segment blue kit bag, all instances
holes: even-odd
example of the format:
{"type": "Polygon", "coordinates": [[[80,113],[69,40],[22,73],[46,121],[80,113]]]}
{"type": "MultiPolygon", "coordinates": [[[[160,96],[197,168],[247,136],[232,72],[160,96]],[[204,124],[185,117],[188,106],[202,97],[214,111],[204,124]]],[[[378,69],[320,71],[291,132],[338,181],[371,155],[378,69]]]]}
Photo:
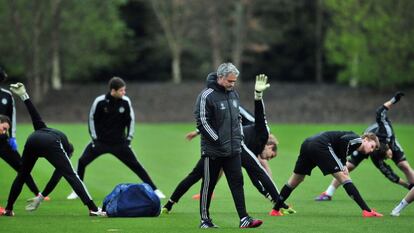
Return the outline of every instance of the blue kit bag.
{"type": "Polygon", "coordinates": [[[103,202],[103,209],[109,217],[152,217],[159,216],[161,208],[160,200],[149,185],[145,183],[140,184],[126,183],[118,184],[110,194],[106,196],[103,202]]]}

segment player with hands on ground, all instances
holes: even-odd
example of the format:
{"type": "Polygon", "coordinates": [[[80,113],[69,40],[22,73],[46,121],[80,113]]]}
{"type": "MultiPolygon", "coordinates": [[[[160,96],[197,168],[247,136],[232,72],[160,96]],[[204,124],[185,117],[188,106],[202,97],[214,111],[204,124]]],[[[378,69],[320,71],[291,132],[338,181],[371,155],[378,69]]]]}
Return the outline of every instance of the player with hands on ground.
{"type": "MultiPolygon", "coordinates": [[[[414,185],[414,172],[407,160],[404,152],[401,146],[398,142],[390,120],[387,115],[388,111],[404,96],[404,92],[397,92],[392,98],[377,108],[376,113],[376,122],[368,127],[365,131],[365,133],[375,133],[380,141],[380,146],[378,150],[375,150],[371,153],[367,154],[363,154],[359,152],[355,152],[349,156],[346,165],[349,172],[353,171],[365,159],[370,158],[372,162],[384,176],[388,178],[390,181],[410,190],[414,185]],[[384,160],[391,159],[395,164],[404,174],[407,180],[399,177],[384,160]]],[[[331,183],[325,191],[315,198],[316,201],[330,201],[336,190],[341,184],[334,178],[331,183]]]]}
{"type": "MultiPolygon", "coordinates": [[[[22,163],[21,156],[18,151],[18,147],[16,139],[16,115],[15,102],[11,92],[8,90],[0,87],[0,100],[1,98],[0,107],[0,115],[3,115],[3,120],[7,120],[4,117],[8,117],[8,129],[3,136],[4,140],[0,147],[0,157],[8,164],[17,172],[20,168],[22,163]]],[[[39,190],[31,175],[30,175],[25,182],[30,191],[36,196],[39,194],[39,190]]],[[[0,84],[7,80],[8,76],[5,70],[0,66],[0,84]]]]}
{"type": "Polygon", "coordinates": [[[313,169],[318,166],[324,175],[330,174],[342,184],[347,193],[358,205],[362,210],[362,217],[382,217],[383,215],[368,207],[350,178],[347,168],[345,165],[347,155],[351,154],[355,151],[365,154],[371,153],[380,146],[378,139],[374,133],[363,134],[361,137],[350,131],[326,131],[307,138],[301,145],[300,151],[293,173],[286,184],[284,185],[274,208],[274,212],[279,212],[283,202],[285,202],[291,194],[304,180],[306,175],[310,176],[313,169]]]}
{"type": "Polygon", "coordinates": [[[106,216],[106,213],[96,206],[83,183],[73,169],[68,155],[73,153],[74,148],[64,133],[56,129],[49,128],[40,116],[30,99],[23,84],[22,83],[10,84],[10,90],[15,94],[19,96],[24,103],[31,117],[34,129],[33,133],[29,135],[24,146],[22,158],[22,166],[12,185],[5,210],[3,215],[8,216],[14,216],[13,206],[21,192],[22,188],[24,182],[30,174],[38,158],[43,157],[60,173],[61,173],[78,195],[84,204],[88,207],[90,216],[106,216]]]}

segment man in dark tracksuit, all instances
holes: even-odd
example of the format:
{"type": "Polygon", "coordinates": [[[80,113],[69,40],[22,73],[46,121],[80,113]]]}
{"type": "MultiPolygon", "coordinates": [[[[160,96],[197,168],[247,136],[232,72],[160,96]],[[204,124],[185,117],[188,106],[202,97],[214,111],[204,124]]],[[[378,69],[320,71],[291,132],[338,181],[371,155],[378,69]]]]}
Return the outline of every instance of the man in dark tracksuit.
{"type": "MultiPolygon", "coordinates": [[[[9,130],[9,136],[6,143],[2,143],[0,146],[0,157],[7,163],[15,170],[18,171],[21,166],[21,156],[17,150],[16,135],[16,117],[15,104],[12,95],[8,90],[1,88],[0,91],[0,114],[7,116],[11,122],[9,130]]],[[[34,181],[31,174],[26,181],[26,183],[32,193],[37,197],[39,190],[34,181]]],[[[6,73],[0,66],[0,82],[3,82],[7,77],[6,73]]]]}
{"type": "Polygon", "coordinates": [[[202,91],[198,97],[195,110],[195,114],[197,123],[197,128],[201,134],[201,155],[204,161],[204,169],[201,188],[200,209],[201,221],[200,228],[213,228],[218,227],[210,220],[209,209],[211,200],[211,196],[217,181],[220,170],[223,169],[227,179],[240,220],[240,228],[257,227],[261,225],[262,221],[250,218],[246,212],[243,185],[243,180],[240,157],[241,151],[242,133],[240,121],[239,104],[238,94],[233,89],[239,72],[233,64],[229,63],[223,63],[218,67],[217,74],[210,74],[217,76],[216,82],[208,84],[207,88],[202,91]]]}
{"type": "MultiPolygon", "coordinates": [[[[277,145],[275,140],[269,138],[269,130],[265,115],[263,99],[255,99],[255,112],[254,116],[240,106],[239,108],[243,120],[242,120],[244,139],[244,143],[242,147],[241,160],[242,167],[245,168],[252,182],[259,192],[263,194],[267,198],[273,200],[277,200],[278,192],[276,187],[270,176],[258,159],[258,155],[261,159],[268,160],[276,156],[277,145]]],[[[162,211],[168,214],[171,210],[173,205],[178,202],[181,197],[188,191],[188,189],[202,178],[203,170],[203,159],[200,159],[190,174],[181,181],[176,188],[171,196],[170,200],[165,204],[162,211]]],[[[187,135],[187,139],[191,140],[199,134],[195,130],[187,135]]],[[[285,206],[287,213],[295,212],[287,206],[285,206]]]]}
{"type": "Polygon", "coordinates": [[[306,175],[310,176],[312,169],[318,166],[324,175],[330,174],[340,181],[347,193],[359,206],[363,211],[362,213],[363,217],[381,217],[382,215],[369,208],[350,179],[348,171],[345,165],[347,155],[351,154],[356,151],[366,154],[371,153],[378,148],[379,144],[378,138],[373,133],[365,134],[361,137],[350,131],[326,131],[308,138],[302,143],[299,156],[292,175],[282,189],[276,204],[274,207],[275,212],[279,211],[283,202],[286,201],[295,188],[303,181],[306,175]]]}
{"type": "MultiPolygon", "coordinates": [[[[386,177],[391,181],[404,187],[410,190],[414,185],[414,172],[406,159],[404,152],[402,148],[396,139],[394,131],[391,122],[387,116],[387,112],[393,105],[399,101],[404,94],[400,92],[398,92],[388,101],[376,109],[376,122],[370,126],[365,131],[365,133],[371,132],[376,134],[380,142],[380,149],[368,154],[364,154],[357,152],[350,155],[346,164],[349,171],[353,171],[363,160],[369,157],[373,163],[380,171],[386,177]],[[391,158],[393,161],[401,171],[403,171],[407,179],[407,181],[399,177],[385,161],[385,160],[391,158]]],[[[339,182],[333,179],[328,189],[314,200],[321,201],[327,201],[331,200],[334,193],[338,186],[340,185],[339,182]]]]}
{"type": "MultiPolygon", "coordinates": [[[[83,181],[86,168],[90,163],[103,154],[108,153],[112,154],[129,168],[144,182],[150,185],[160,198],[166,198],[157,188],[144,168],[138,161],[130,146],[131,141],[133,137],[135,125],[135,118],[130,99],[125,95],[126,91],[126,84],[120,77],[114,77],[109,82],[109,88],[110,92],[105,95],[98,96],[93,103],[89,115],[89,131],[92,138],[92,142],[88,144],[78,162],[77,170],[80,177],[83,181]]],[[[73,199],[77,198],[76,193],[71,193],[67,199],[73,199]]]]}
{"type": "Polygon", "coordinates": [[[99,209],[97,207],[88,193],[86,188],[73,169],[68,155],[73,152],[73,147],[64,133],[56,129],[48,128],[41,118],[39,114],[29,98],[27,93],[23,84],[19,83],[11,85],[11,90],[23,100],[31,117],[33,125],[35,131],[29,136],[25,144],[22,159],[22,166],[12,185],[5,210],[4,215],[9,216],[14,216],[13,206],[17,198],[21,192],[22,188],[24,182],[30,174],[38,158],[43,157],[49,161],[65,178],[80,197],[83,203],[89,207],[89,216],[105,216],[106,214],[99,209]]]}

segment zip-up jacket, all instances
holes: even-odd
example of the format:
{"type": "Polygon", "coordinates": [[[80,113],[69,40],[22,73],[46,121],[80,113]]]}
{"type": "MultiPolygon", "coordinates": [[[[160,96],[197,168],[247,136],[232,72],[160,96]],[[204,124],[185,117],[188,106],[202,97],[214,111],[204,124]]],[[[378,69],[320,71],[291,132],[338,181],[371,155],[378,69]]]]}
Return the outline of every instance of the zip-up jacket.
{"type": "Polygon", "coordinates": [[[1,88],[0,91],[0,114],[5,115],[9,117],[11,121],[11,123],[9,131],[9,136],[12,137],[16,137],[16,116],[15,103],[13,98],[11,92],[5,89],[1,88]]]}
{"type": "MultiPolygon", "coordinates": [[[[241,147],[242,135],[239,108],[239,97],[236,91],[228,91],[216,82],[208,82],[206,87],[200,94],[197,99],[195,110],[195,116],[197,124],[197,128],[201,135],[201,155],[204,157],[229,157],[241,154],[241,147]]],[[[208,76],[217,76],[215,73],[212,73],[208,76]]]]}
{"type": "Polygon", "coordinates": [[[391,122],[387,116],[388,108],[383,105],[381,105],[376,111],[376,122],[370,126],[364,131],[367,132],[371,132],[376,134],[378,138],[381,143],[388,144],[392,151],[400,149],[396,144],[394,131],[391,122]]]}
{"type": "Polygon", "coordinates": [[[98,96],[93,103],[89,115],[89,131],[92,138],[94,140],[108,144],[119,144],[126,143],[127,140],[131,141],[133,137],[135,124],[135,118],[130,99],[125,96],[121,99],[114,98],[108,93],[105,95],[98,96]]]}
{"type": "MultiPolygon", "coordinates": [[[[396,139],[392,125],[387,115],[388,109],[386,106],[382,105],[376,110],[376,122],[370,126],[365,130],[366,134],[368,132],[375,133],[381,143],[388,144],[393,153],[396,151],[404,151],[396,141],[396,139]]],[[[374,165],[379,169],[382,174],[388,178],[392,182],[397,183],[401,179],[385,161],[385,156],[377,151],[372,152],[369,156],[374,165]]],[[[368,158],[367,154],[364,158],[368,158]]]]}

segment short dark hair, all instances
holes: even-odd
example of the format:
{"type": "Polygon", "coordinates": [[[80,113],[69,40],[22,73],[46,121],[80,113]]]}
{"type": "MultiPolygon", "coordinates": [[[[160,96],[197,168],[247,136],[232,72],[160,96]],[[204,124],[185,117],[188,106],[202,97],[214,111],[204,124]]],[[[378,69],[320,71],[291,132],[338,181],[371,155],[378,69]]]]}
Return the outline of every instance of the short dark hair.
{"type": "Polygon", "coordinates": [[[109,90],[112,90],[113,89],[117,91],[118,90],[121,88],[126,86],[126,84],[123,79],[119,78],[121,77],[114,77],[109,80],[109,90]]]}
{"type": "Polygon", "coordinates": [[[384,143],[380,142],[380,144],[377,150],[377,154],[378,152],[380,156],[384,158],[386,157],[387,152],[390,148],[388,144],[386,143],[384,143]]]}
{"type": "Polygon", "coordinates": [[[273,134],[269,134],[268,140],[266,144],[267,145],[273,145],[272,151],[273,150],[275,152],[277,152],[278,146],[279,143],[277,139],[273,134]]]}
{"type": "Polygon", "coordinates": [[[0,114],[0,123],[8,123],[9,125],[10,127],[11,125],[11,121],[9,117],[5,115],[0,114]]]}

